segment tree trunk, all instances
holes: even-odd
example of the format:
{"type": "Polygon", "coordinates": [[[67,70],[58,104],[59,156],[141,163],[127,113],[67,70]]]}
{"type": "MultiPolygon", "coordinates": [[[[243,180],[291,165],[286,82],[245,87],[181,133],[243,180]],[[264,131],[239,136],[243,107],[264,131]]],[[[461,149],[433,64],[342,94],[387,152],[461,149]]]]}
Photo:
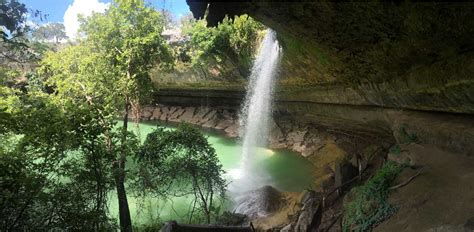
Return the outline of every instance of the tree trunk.
{"type": "Polygon", "coordinates": [[[130,212],[126,192],[124,184],[125,174],[126,150],[124,146],[126,142],[127,137],[125,132],[127,131],[128,121],[128,115],[130,107],[128,98],[126,98],[125,105],[125,112],[123,118],[123,128],[124,132],[121,139],[122,145],[123,147],[121,152],[120,157],[116,165],[116,170],[115,179],[119,209],[120,228],[122,232],[132,232],[132,226],[130,212]]]}
{"type": "Polygon", "coordinates": [[[198,192],[199,197],[200,196],[202,203],[202,207],[204,211],[206,218],[208,224],[210,224],[211,220],[210,214],[210,210],[208,206],[208,202],[206,197],[204,195],[198,183],[196,175],[193,172],[192,177],[193,175],[193,181],[195,186],[194,187],[195,191],[197,188],[198,192]]]}
{"type": "Polygon", "coordinates": [[[117,194],[119,206],[120,231],[124,232],[131,232],[132,230],[131,218],[125,189],[124,182],[124,174],[122,170],[116,170],[120,173],[117,174],[115,179],[116,185],[117,194]]]}

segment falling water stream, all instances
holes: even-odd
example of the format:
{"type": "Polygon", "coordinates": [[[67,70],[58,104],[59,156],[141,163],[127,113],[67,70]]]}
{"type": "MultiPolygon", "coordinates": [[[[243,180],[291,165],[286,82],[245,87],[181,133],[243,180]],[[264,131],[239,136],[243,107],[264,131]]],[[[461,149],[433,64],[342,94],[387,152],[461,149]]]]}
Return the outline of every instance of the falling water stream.
{"type": "MultiPolygon", "coordinates": [[[[299,155],[288,151],[267,149],[266,145],[271,117],[271,113],[273,82],[278,66],[278,62],[281,51],[274,32],[270,30],[266,35],[259,50],[259,54],[253,66],[245,102],[242,107],[241,114],[242,139],[240,143],[234,140],[209,131],[204,131],[210,144],[216,149],[216,153],[226,172],[225,177],[230,183],[229,190],[230,200],[234,200],[234,206],[223,205],[224,209],[247,214],[256,213],[260,215],[260,203],[261,196],[257,194],[250,194],[256,189],[265,185],[271,185],[282,191],[301,191],[312,184],[312,164],[299,155]]],[[[156,198],[139,198],[130,193],[129,200],[133,223],[147,225],[157,221],[158,216],[161,220],[176,220],[180,222],[187,222],[187,213],[192,202],[193,196],[176,197],[166,201],[156,198]]],[[[140,123],[141,140],[156,127],[156,122],[140,123]]],[[[109,209],[117,219],[118,208],[116,194],[112,191],[110,195],[110,202],[109,209]]],[[[134,168],[135,164],[130,160],[128,168],[134,168]]]]}
{"type": "Polygon", "coordinates": [[[278,65],[281,48],[278,43],[275,32],[269,29],[260,47],[259,53],[253,65],[248,86],[245,100],[242,106],[240,118],[242,139],[242,158],[240,171],[243,180],[240,184],[239,189],[244,190],[254,189],[263,184],[265,177],[265,173],[258,173],[258,169],[254,167],[255,159],[255,155],[259,150],[266,147],[269,131],[269,122],[271,118],[272,111],[271,107],[272,103],[273,81],[278,65]]]}
{"type": "Polygon", "coordinates": [[[248,213],[249,208],[249,204],[255,207],[255,196],[250,196],[251,200],[241,198],[249,198],[248,191],[256,189],[265,185],[271,185],[272,181],[269,175],[261,168],[256,165],[256,154],[266,148],[269,134],[269,123],[271,119],[272,111],[272,98],[274,79],[278,66],[281,50],[274,31],[269,30],[263,40],[257,57],[252,68],[245,101],[242,106],[240,117],[242,142],[242,154],[241,167],[230,172],[239,177],[231,186],[230,190],[235,196],[237,203],[237,212],[248,213]]]}

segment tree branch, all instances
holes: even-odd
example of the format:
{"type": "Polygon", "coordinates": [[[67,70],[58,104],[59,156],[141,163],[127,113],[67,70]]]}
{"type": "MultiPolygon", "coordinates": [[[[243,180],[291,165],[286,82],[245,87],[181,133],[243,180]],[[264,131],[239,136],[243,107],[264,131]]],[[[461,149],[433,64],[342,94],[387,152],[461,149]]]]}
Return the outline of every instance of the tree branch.
{"type": "Polygon", "coordinates": [[[415,178],[421,174],[423,170],[423,168],[421,168],[416,174],[412,176],[404,182],[400,184],[390,187],[389,190],[394,190],[402,187],[406,185],[410,182],[415,178]]]}

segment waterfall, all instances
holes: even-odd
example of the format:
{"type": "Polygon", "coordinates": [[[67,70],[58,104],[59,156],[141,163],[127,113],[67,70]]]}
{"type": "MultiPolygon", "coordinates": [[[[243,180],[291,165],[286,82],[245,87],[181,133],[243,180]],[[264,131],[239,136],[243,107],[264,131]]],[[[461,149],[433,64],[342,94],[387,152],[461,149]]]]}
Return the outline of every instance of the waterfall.
{"type": "Polygon", "coordinates": [[[252,68],[246,95],[245,101],[242,106],[240,116],[241,136],[243,145],[241,167],[238,174],[240,180],[238,182],[238,189],[242,191],[254,189],[270,183],[265,183],[265,173],[259,172],[259,169],[254,167],[255,155],[258,152],[263,152],[267,144],[269,129],[269,123],[271,119],[272,111],[272,96],[274,79],[278,66],[281,50],[274,31],[269,30],[263,40],[257,57],[252,68]]]}

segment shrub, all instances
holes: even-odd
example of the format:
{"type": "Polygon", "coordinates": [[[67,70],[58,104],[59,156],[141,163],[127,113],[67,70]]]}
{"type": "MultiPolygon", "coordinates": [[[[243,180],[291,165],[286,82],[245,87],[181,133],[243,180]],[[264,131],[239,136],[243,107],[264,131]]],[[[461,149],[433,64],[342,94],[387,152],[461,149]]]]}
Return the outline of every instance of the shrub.
{"type": "Polygon", "coordinates": [[[343,231],[368,231],[373,227],[392,215],[396,211],[395,207],[388,203],[388,198],[389,194],[388,190],[391,183],[404,167],[389,160],[372,178],[363,185],[355,188],[350,192],[347,199],[345,199],[344,206],[343,231]]]}
{"type": "Polygon", "coordinates": [[[411,133],[407,132],[406,127],[407,126],[401,126],[399,130],[399,139],[401,144],[419,143],[419,139],[417,135],[415,133],[411,133]]]}

